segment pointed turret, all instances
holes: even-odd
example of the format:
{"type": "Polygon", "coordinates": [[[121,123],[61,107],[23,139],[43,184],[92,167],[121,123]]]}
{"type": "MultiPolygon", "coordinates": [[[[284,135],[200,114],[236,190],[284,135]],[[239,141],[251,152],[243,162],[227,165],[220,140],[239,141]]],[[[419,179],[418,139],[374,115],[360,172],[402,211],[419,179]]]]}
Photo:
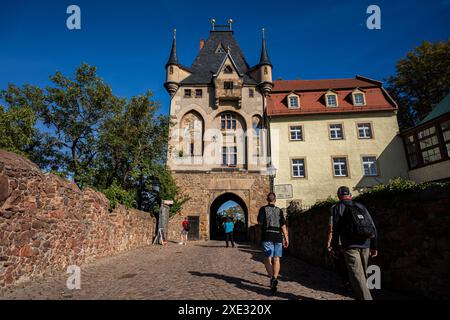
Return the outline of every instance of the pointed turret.
{"type": "Polygon", "coordinates": [[[262,47],[260,59],[258,66],[259,72],[259,77],[260,81],[259,85],[263,94],[267,96],[271,91],[273,86],[272,79],[272,65],[268,56],[266,46],[265,31],[266,30],[262,29],[262,47]]]}
{"type": "Polygon", "coordinates": [[[176,46],[176,29],[174,29],[173,34],[173,39],[172,46],[170,54],[166,67],[170,65],[178,65],[178,60],[176,46]]]}
{"type": "Polygon", "coordinates": [[[180,82],[187,76],[187,72],[183,69],[186,69],[180,65],[178,61],[176,46],[176,28],[173,31],[173,40],[170,55],[166,65],[166,81],[164,85],[166,89],[172,98],[180,86],[180,82]]]}
{"type": "Polygon", "coordinates": [[[268,65],[272,67],[272,65],[267,52],[266,46],[265,33],[265,29],[262,29],[262,47],[260,59],[259,64],[259,66],[268,65]]]}

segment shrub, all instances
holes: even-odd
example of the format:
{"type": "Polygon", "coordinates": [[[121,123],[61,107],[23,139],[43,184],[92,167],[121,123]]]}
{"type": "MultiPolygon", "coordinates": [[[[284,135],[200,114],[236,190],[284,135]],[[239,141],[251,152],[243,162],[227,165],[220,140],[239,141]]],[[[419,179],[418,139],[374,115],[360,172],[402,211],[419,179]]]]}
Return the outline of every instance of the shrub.
{"type": "Polygon", "coordinates": [[[136,202],[135,200],[136,196],[135,191],[131,190],[126,190],[119,186],[115,179],[112,184],[106,189],[102,190],[102,191],[109,200],[110,202],[110,209],[115,209],[119,203],[129,208],[136,207],[136,202]]]}

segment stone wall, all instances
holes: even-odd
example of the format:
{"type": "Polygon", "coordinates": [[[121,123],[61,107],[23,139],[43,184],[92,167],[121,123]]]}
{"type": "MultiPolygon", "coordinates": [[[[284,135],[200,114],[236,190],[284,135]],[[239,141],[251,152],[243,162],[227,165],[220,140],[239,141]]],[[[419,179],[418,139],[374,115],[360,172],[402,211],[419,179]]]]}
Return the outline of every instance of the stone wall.
{"type": "Polygon", "coordinates": [[[74,184],[51,174],[44,174],[30,161],[13,153],[0,151],[0,288],[41,277],[54,272],[60,272],[70,265],[79,265],[121,252],[150,244],[154,233],[154,218],[147,213],[119,207],[110,213],[109,202],[104,195],[91,189],[81,190],[74,184]]]}
{"type": "MultiPolygon", "coordinates": [[[[379,256],[370,262],[381,267],[381,273],[382,287],[430,298],[450,298],[450,191],[448,187],[437,188],[396,196],[391,199],[385,198],[374,199],[364,203],[371,213],[379,231],[379,256]]],[[[332,263],[325,252],[326,232],[329,216],[329,208],[318,208],[302,213],[289,214],[290,244],[290,253],[311,263],[332,268],[332,263]]]]}
{"type": "Polygon", "coordinates": [[[180,213],[176,216],[172,218],[169,227],[169,239],[179,239],[182,217],[189,216],[199,216],[200,224],[200,239],[209,240],[209,226],[210,208],[215,199],[224,194],[231,193],[239,197],[245,204],[247,208],[248,218],[248,227],[250,228],[257,223],[257,217],[260,207],[266,204],[266,199],[270,186],[268,176],[262,175],[258,172],[242,172],[238,171],[230,172],[209,172],[174,172],[177,183],[182,193],[189,196],[190,200],[185,203],[180,213]]]}

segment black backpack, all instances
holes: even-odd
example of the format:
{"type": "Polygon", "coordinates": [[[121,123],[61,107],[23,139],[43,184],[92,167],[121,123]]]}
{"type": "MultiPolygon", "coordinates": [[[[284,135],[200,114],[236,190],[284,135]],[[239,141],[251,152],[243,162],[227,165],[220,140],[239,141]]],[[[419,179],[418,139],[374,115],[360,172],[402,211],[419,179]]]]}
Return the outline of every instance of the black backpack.
{"type": "Polygon", "coordinates": [[[360,240],[361,241],[373,238],[376,236],[376,229],[373,223],[366,210],[360,207],[355,204],[344,204],[345,208],[343,214],[344,229],[347,235],[356,240],[360,240]]]}

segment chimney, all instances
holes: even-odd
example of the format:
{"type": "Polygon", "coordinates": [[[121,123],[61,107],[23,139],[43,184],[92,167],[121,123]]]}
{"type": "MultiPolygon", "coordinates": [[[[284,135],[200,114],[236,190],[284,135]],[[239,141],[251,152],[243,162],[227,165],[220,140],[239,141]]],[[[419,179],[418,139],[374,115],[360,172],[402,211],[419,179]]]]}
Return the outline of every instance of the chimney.
{"type": "Polygon", "coordinates": [[[200,42],[199,50],[202,50],[205,44],[205,40],[203,39],[201,39],[200,42]]]}

